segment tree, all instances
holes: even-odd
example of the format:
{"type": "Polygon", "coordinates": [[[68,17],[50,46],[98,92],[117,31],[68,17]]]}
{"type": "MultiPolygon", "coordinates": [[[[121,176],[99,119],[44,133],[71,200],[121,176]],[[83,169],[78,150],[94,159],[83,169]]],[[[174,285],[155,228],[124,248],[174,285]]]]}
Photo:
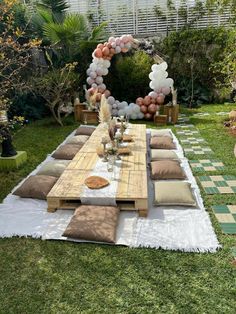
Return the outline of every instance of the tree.
{"type": "Polygon", "coordinates": [[[30,65],[30,61],[32,57],[32,49],[40,45],[41,41],[37,39],[30,39],[24,38],[25,30],[15,24],[15,8],[20,2],[16,0],[4,0],[0,2],[0,22],[1,26],[0,41],[0,109],[7,110],[10,104],[10,99],[15,90],[24,89],[26,86],[26,68],[30,65]]]}

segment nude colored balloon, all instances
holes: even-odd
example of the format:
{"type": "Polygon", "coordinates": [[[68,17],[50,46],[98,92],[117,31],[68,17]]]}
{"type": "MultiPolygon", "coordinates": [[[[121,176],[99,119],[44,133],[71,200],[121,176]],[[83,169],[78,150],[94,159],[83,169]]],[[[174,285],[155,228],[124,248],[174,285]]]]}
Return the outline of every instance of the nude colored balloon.
{"type": "Polygon", "coordinates": [[[141,112],[145,113],[143,114],[147,113],[148,109],[147,106],[143,105],[140,107],[141,112]]]}
{"type": "Polygon", "coordinates": [[[150,120],[152,119],[152,114],[148,113],[147,113],[144,115],[145,119],[150,120]]]}
{"type": "Polygon", "coordinates": [[[144,105],[143,104],[143,98],[142,97],[138,97],[136,100],[136,104],[138,104],[140,106],[144,105]]]}
{"type": "Polygon", "coordinates": [[[156,104],[157,102],[156,98],[151,98],[151,103],[156,104]]]}
{"type": "Polygon", "coordinates": [[[94,55],[98,58],[102,58],[103,55],[102,50],[97,48],[96,50],[95,48],[94,55]]]}
{"type": "Polygon", "coordinates": [[[157,102],[160,106],[161,105],[164,103],[165,96],[163,94],[159,94],[157,98],[157,102]]]}
{"type": "Polygon", "coordinates": [[[102,50],[102,54],[105,56],[108,56],[110,52],[108,47],[104,47],[102,50]]]}
{"type": "Polygon", "coordinates": [[[153,113],[155,113],[157,109],[156,110],[156,105],[154,104],[150,104],[148,107],[148,112],[152,114],[153,113]]]}
{"type": "Polygon", "coordinates": [[[104,47],[104,45],[100,43],[100,44],[97,45],[97,49],[98,49],[102,50],[104,47]]]}
{"type": "Polygon", "coordinates": [[[151,101],[151,97],[149,96],[145,96],[144,98],[144,102],[143,100],[144,105],[148,106],[149,104],[150,106],[151,101]]]}
{"type": "Polygon", "coordinates": [[[97,93],[96,98],[96,102],[100,102],[101,100],[102,94],[101,93],[97,93]]]}
{"type": "Polygon", "coordinates": [[[112,93],[108,90],[105,90],[104,94],[107,99],[111,94],[112,93]]]}

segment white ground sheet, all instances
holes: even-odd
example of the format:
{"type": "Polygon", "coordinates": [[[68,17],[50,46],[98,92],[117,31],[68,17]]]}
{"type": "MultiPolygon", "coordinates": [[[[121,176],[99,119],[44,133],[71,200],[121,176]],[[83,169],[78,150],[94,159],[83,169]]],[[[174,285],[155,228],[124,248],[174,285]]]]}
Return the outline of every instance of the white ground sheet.
{"type": "MultiPolygon", "coordinates": [[[[178,207],[169,208],[159,207],[153,207],[153,201],[154,193],[152,180],[148,179],[149,189],[149,212],[147,218],[139,218],[136,212],[121,212],[117,230],[116,244],[134,247],[145,247],[160,248],[174,250],[180,250],[188,252],[215,252],[220,246],[213,230],[209,216],[205,210],[199,189],[193,176],[187,160],[183,156],[183,151],[175,136],[173,135],[177,148],[176,152],[181,159],[181,163],[187,175],[188,180],[191,184],[195,196],[198,204],[198,209],[178,207]]],[[[58,210],[54,213],[48,213],[46,201],[31,199],[25,199],[15,196],[10,193],[0,205],[0,237],[25,236],[30,236],[34,238],[61,240],[68,240],[78,242],[88,242],[83,240],[78,240],[68,239],[61,236],[69,222],[73,214],[72,210],[58,210]]],[[[44,162],[35,169],[30,175],[34,175],[45,162],[53,159],[49,154],[44,162]]],[[[74,131],[70,136],[74,136],[74,131]]]]}

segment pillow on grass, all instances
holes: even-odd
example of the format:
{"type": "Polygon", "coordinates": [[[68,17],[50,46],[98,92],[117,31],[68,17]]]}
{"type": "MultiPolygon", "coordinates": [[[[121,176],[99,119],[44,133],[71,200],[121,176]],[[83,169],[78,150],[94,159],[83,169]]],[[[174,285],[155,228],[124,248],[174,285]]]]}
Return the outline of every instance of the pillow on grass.
{"type": "Polygon", "coordinates": [[[153,180],[162,179],[184,179],[186,178],[185,174],[178,161],[172,160],[158,160],[160,161],[155,161],[151,162],[151,177],[153,180]]]}
{"type": "Polygon", "coordinates": [[[85,135],[89,136],[95,131],[96,127],[90,126],[85,126],[81,125],[76,131],[75,135],[85,135]]]}
{"type": "Polygon", "coordinates": [[[37,175],[46,175],[56,177],[60,177],[61,175],[64,171],[70,162],[69,160],[57,160],[53,161],[50,161],[44,164],[37,173],[37,175]]]}
{"type": "Polygon", "coordinates": [[[77,153],[81,148],[83,146],[82,144],[78,145],[72,144],[65,144],[61,146],[53,153],[52,157],[54,157],[56,159],[72,160],[77,153]]]}
{"type": "Polygon", "coordinates": [[[155,182],[154,185],[155,195],[155,199],[154,201],[156,205],[166,205],[185,206],[196,207],[196,201],[192,193],[191,187],[190,183],[186,182],[181,182],[171,181],[165,182],[161,181],[159,182],[155,182]]]}
{"type": "Polygon", "coordinates": [[[162,137],[153,137],[151,138],[150,147],[153,149],[174,149],[176,148],[174,143],[173,142],[172,138],[164,136],[162,137]]]}
{"type": "Polygon", "coordinates": [[[151,153],[150,151],[151,157],[151,161],[160,160],[179,160],[179,159],[176,153],[170,150],[160,149],[151,149],[151,153]]]}
{"type": "Polygon", "coordinates": [[[44,200],[46,199],[46,197],[54,185],[57,181],[57,178],[53,177],[54,176],[38,175],[34,175],[36,176],[31,176],[25,180],[25,181],[17,190],[13,192],[13,195],[15,195],[19,196],[23,198],[32,198],[44,200]]]}
{"type": "Polygon", "coordinates": [[[154,137],[162,137],[164,136],[172,138],[172,134],[171,134],[170,130],[166,129],[157,130],[153,129],[151,129],[151,136],[154,137]]]}
{"type": "Polygon", "coordinates": [[[78,136],[74,136],[70,138],[66,141],[66,144],[83,144],[88,140],[89,136],[87,135],[76,135],[78,136]]]}
{"type": "Polygon", "coordinates": [[[63,235],[63,236],[71,238],[88,240],[93,241],[102,242],[115,243],[116,237],[116,231],[119,213],[119,207],[105,206],[83,205],[78,207],[75,212],[63,235]]]}

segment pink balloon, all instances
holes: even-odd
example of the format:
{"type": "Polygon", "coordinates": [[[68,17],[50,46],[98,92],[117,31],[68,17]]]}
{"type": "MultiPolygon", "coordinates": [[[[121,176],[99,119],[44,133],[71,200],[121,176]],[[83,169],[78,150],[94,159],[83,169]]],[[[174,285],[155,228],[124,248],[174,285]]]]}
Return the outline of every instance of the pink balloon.
{"type": "Polygon", "coordinates": [[[164,95],[168,95],[170,92],[171,91],[169,87],[162,87],[162,89],[161,90],[164,95]]]}
{"type": "Polygon", "coordinates": [[[103,83],[103,78],[100,76],[98,76],[95,81],[98,85],[103,83]]]}
{"type": "Polygon", "coordinates": [[[112,93],[108,90],[105,90],[104,94],[107,99],[111,94],[112,93]]]}
{"type": "Polygon", "coordinates": [[[90,72],[90,75],[89,76],[93,79],[95,79],[97,76],[96,72],[92,72],[94,71],[90,72]]]}
{"type": "Polygon", "coordinates": [[[120,46],[116,46],[115,50],[116,54],[120,53],[121,51],[121,47],[120,46]]]}
{"type": "Polygon", "coordinates": [[[90,77],[88,77],[87,80],[86,80],[89,85],[91,85],[96,82],[90,77]]]}
{"type": "Polygon", "coordinates": [[[115,42],[117,46],[120,45],[120,38],[116,38],[115,41],[115,42]]]}
{"type": "Polygon", "coordinates": [[[164,103],[165,96],[163,94],[159,94],[157,98],[157,102],[160,106],[161,105],[164,103]]]}
{"type": "Polygon", "coordinates": [[[158,94],[155,92],[153,91],[149,93],[148,96],[150,96],[152,98],[157,98],[158,94]]]}

